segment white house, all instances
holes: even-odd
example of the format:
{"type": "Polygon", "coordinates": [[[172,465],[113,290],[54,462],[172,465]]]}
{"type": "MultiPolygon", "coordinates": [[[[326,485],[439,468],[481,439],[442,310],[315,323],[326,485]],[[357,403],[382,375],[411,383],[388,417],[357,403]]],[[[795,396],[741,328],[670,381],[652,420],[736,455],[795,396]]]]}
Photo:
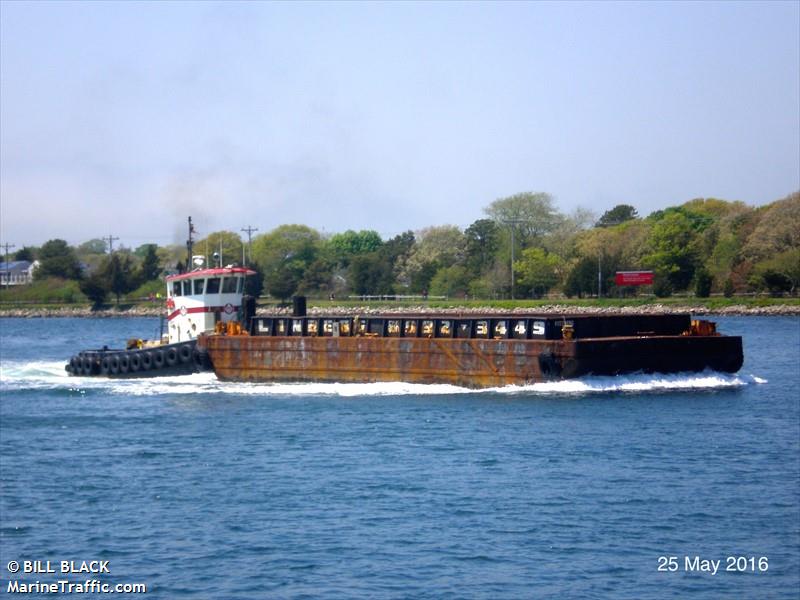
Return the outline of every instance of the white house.
{"type": "Polygon", "coordinates": [[[39,261],[12,261],[8,262],[0,262],[0,286],[15,285],[21,285],[31,283],[33,279],[33,272],[39,265],[39,261]]]}

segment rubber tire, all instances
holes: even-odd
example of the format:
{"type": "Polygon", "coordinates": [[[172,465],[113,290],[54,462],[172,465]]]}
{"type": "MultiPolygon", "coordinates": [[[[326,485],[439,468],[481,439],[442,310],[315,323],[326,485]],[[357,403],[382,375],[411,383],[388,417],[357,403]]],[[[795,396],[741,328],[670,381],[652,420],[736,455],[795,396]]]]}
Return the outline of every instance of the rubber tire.
{"type": "Polygon", "coordinates": [[[107,355],[101,360],[100,369],[100,373],[103,375],[108,375],[110,372],[110,359],[107,355]]]}
{"type": "Polygon", "coordinates": [[[133,373],[140,371],[142,363],[141,358],[141,353],[135,352],[130,354],[130,358],[129,362],[130,372],[133,373]]]}
{"type": "Polygon", "coordinates": [[[192,361],[192,348],[190,344],[183,344],[178,350],[179,359],[181,364],[187,364],[192,361]]]}
{"type": "Polygon", "coordinates": [[[119,358],[119,374],[127,374],[130,369],[130,358],[128,353],[122,353],[119,358]]]}
{"type": "Polygon", "coordinates": [[[81,358],[75,354],[70,360],[70,370],[73,374],[77,375],[81,374],[82,370],[82,365],[81,358]]]}
{"type": "Polygon", "coordinates": [[[119,374],[120,370],[120,360],[119,355],[114,355],[109,358],[109,370],[110,374],[115,375],[119,374]]]}
{"type": "Polygon", "coordinates": [[[153,358],[153,366],[155,369],[159,369],[163,368],[165,363],[164,353],[165,352],[161,349],[155,351],[153,358]]]}
{"type": "Polygon", "coordinates": [[[141,356],[141,371],[147,371],[153,368],[153,354],[149,351],[144,351],[141,356]]]}
{"type": "Polygon", "coordinates": [[[178,352],[176,348],[172,347],[167,349],[165,355],[165,362],[168,367],[174,367],[178,362],[178,352]]]}
{"type": "Polygon", "coordinates": [[[85,376],[91,376],[93,371],[93,363],[91,357],[83,357],[82,362],[82,374],[85,376]]]}

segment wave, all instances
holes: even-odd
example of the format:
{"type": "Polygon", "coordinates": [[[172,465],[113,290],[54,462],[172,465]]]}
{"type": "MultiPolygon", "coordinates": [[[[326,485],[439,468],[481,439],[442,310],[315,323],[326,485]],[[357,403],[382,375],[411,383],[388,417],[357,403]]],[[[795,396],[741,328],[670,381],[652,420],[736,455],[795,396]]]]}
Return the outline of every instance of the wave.
{"type": "Polygon", "coordinates": [[[727,389],[767,383],[765,379],[753,375],[727,374],[712,372],[672,374],[636,374],[621,376],[591,376],[578,379],[538,383],[522,386],[513,385],[502,387],[476,390],[445,384],[417,384],[398,382],[356,383],[247,383],[219,381],[213,373],[204,373],[147,379],[108,379],[92,377],[71,377],[64,371],[64,362],[6,362],[0,368],[0,387],[6,391],[39,390],[101,391],[106,393],[130,395],[178,395],[199,394],[280,395],[314,396],[325,395],[347,397],[362,396],[437,395],[492,393],[519,395],[581,395],[601,393],[634,393],[727,389]]]}

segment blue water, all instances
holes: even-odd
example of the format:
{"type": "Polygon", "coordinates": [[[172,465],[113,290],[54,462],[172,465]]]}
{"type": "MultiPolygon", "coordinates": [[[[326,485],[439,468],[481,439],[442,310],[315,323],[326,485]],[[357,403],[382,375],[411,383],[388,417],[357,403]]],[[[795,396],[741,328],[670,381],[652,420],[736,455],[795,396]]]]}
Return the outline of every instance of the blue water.
{"type": "Polygon", "coordinates": [[[0,319],[0,584],[5,593],[9,580],[51,582],[66,578],[59,574],[9,574],[8,561],[108,560],[110,573],[92,577],[111,583],[145,583],[148,598],[687,598],[798,598],[800,576],[800,318],[717,318],[722,331],[745,336],[745,365],[737,376],[714,374],[605,378],[478,392],[449,387],[394,384],[350,385],[256,385],[219,383],[209,374],[126,382],[66,377],[62,365],[73,351],[155,334],[156,319],[0,319]],[[686,572],[686,557],[722,561],[717,574],[686,572]],[[756,572],[725,572],[727,556],[755,557],[756,572]],[[676,556],[677,572],[658,572],[660,556],[676,556]],[[758,558],[767,557],[768,571],[758,571],[758,558]]]}

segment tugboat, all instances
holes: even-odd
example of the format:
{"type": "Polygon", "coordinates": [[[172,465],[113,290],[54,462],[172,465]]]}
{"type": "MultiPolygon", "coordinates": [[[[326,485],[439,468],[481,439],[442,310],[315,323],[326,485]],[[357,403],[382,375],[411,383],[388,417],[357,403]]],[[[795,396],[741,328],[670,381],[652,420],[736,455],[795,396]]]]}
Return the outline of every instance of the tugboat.
{"type": "Polygon", "coordinates": [[[71,375],[88,377],[133,378],[179,375],[208,370],[211,366],[207,353],[196,348],[198,335],[216,332],[231,335],[241,330],[240,323],[254,313],[254,302],[249,297],[243,302],[245,278],[255,272],[249,269],[232,265],[206,268],[204,256],[191,256],[193,228],[189,217],[190,238],[187,244],[194,270],[166,277],[166,308],[167,332],[158,340],[129,339],[125,349],[110,349],[84,350],[71,357],[65,368],[71,375]]]}

